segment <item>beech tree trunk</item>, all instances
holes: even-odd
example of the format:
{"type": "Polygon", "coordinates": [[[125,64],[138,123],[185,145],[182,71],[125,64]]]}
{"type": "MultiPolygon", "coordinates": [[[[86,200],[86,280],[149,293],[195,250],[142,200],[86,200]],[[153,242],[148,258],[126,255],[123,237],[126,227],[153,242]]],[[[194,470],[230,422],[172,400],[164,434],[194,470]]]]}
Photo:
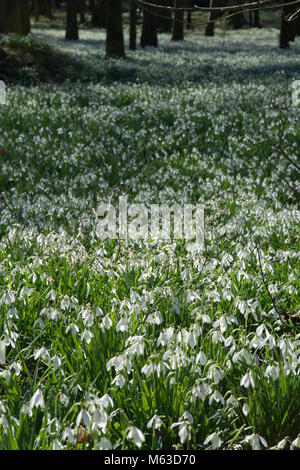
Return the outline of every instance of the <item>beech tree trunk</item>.
{"type": "Polygon", "coordinates": [[[143,9],[143,19],[142,26],[141,43],[141,47],[150,46],[157,47],[158,43],[157,32],[157,20],[155,7],[147,6],[147,8],[143,9]]]}
{"type": "MultiPolygon", "coordinates": [[[[208,21],[205,32],[205,36],[210,36],[210,37],[214,36],[215,22],[218,18],[218,12],[216,11],[210,11],[208,17],[208,21]]],[[[214,8],[218,6],[218,4],[217,0],[210,0],[209,8],[214,8]]]]}
{"type": "Polygon", "coordinates": [[[83,24],[86,22],[85,11],[86,13],[86,0],[79,0],[79,7],[80,19],[80,23],[83,24]]]}
{"type": "Polygon", "coordinates": [[[67,0],[67,19],[66,30],[65,39],[68,40],[78,40],[79,38],[78,32],[77,15],[77,3],[72,0],[67,0]]]}
{"type": "Polygon", "coordinates": [[[285,5],[282,9],[281,28],[280,33],[279,48],[289,48],[289,41],[294,41],[297,33],[297,18],[291,21],[287,21],[288,17],[293,13],[295,13],[297,6],[293,5],[285,5]]]}
{"type": "MultiPolygon", "coordinates": [[[[176,41],[183,40],[184,38],[184,11],[182,10],[175,10],[173,18],[172,36],[171,40],[176,41]]],[[[186,1],[184,0],[174,0],[174,7],[180,9],[184,8],[186,5],[185,6],[186,1]]]]}
{"type": "MultiPolygon", "coordinates": [[[[90,6],[92,18],[92,26],[94,27],[105,28],[106,26],[106,0],[90,0],[90,6]]],[[[108,0],[109,4],[111,0],[108,0]]]]}
{"type": "Polygon", "coordinates": [[[106,29],[107,33],[106,38],[106,56],[114,56],[123,57],[125,56],[124,41],[123,31],[122,16],[122,0],[108,0],[106,7],[106,29]]]}
{"type": "Polygon", "coordinates": [[[5,34],[12,33],[27,35],[30,31],[30,9],[29,0],[23,0],[21,3],[20,0],[0,0],[0,32],[5,34]]]}
{"type": "MultiPolygon", "coordinates": [[[[173,23],[171,10],[167,9],[162,9],[160,8],[158,12],[159,14],[157,17],[157,28],[158,32],[162,32],[171,33],[172,31],[172,23],[173,23]]],[[[159,5],[169,7],[173,6],[173,0],[160,0],[159,5]]]]}
{"type": "Polygon", "coordinates": [[[136,34],[137,14],[137,6],[135,0],[130,0],[130,24],[129,43],[129,49],[132,50],[136,50],[136,34]]]}

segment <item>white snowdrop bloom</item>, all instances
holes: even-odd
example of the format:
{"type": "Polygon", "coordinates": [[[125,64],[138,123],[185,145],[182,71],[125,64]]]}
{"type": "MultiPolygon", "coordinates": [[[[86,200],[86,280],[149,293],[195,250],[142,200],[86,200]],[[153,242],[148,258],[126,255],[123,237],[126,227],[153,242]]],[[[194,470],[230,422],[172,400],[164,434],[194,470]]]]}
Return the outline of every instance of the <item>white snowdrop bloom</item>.
{"type": "Polygon", "coordinates": [[[222,371],[218,365],[214,364],[209,368],[207,375],[208,378],[213,379],[214,383],[217,384],[223,379],[224,375],[222,371]]]}
{"type": "Polygon", "coordinates": [[[152,314],[149,315],[146,320],[148,324],[155,324],[160,325],[163,321],[161,314],[157,311],[152,314]]]}
{"type": "Polygon", "coordinates": [[[119,388],[123,388],[123,387],[125,384],[125,380],[123,375],[121,374],[119,374],[113,379],[112,384],[117,386],[119,388]]]}
{"type": "Polygon", "coordinates": [[[201,352],[197,354],[196,359],[196,364],[200,363],[203,367],[206,363],[207,359],[206,360],[206,356],[201,350],[201,352]]]}
{"type": "Polygon", "coordinates": [[[240,382],[240,385],[246,387],[244,388],[248,388],[251,384],[253,388],[255,387],[255,383],[254,378],[252,371],[247,372],[242,378],[240,382]]]}
{"type": "Polygon", "coordinates": [[[62,438],[64,441],[66,440],[72,444],[76,442],[76,438],[74,433],[72,429],[69,427],[67,427],[64,431],[62,437],[62,438]]]}
{"type": "Polygon", "coordinates": [[[275,339],[273,335],[269,334],[267,340],[269,349],[272,350],[275,346],[276,348],[276,343],[275,339]]]}
{"type": "Polygon", "coordinates": [[[204,442],[204,445],[207,445],[211,443],[211,446],[210,446],[212,450],[215,450],[221,447],[222,441],[220,437],[219,433],[215,432],[207,437],[204,442]]]}
{"type": "Polygon", "coordinates": [[[105,432],[108,420],[108,416],[105,410],[100,408],[96,408],[94,412],[94,419],[97,426],[101,429],[104,434],[105,432]]]}
{"type": "Polygon", "coordinates": [[[87,341],[85,342],[88,344],[90,343],[92,338],[93,338],[93,334],[89,331],[91,330],[85,329],[81,336],[81,340],[87,341]]]}
{"type": "Polygon", "coordinates": [[[224,337],[220,331],[214,331],[212,335],[212,342],[217,344],[218,343],[222,343],[222,342],[224,343],[225,342],[225,338],[224,337]]]}
{"type": "Polygon", "coordinates": [[[79,329],[77,325],[73,323],[72,323],[66,328],[66,332],[67,334],[70,330],[73,336],[74,336],[78,334],[80,330],[79,329]]]}
{"type": "Polygon", "coordinates": [[[128,331],[128,322],[126,318],[124,317],[122,318],[121,318],[117,324],[116,328],[116,332],[124,332],[128,331]]]}
{"type": "Polygon", "coordinates": [[[54,356],[53,356],[51,360],[52,360],[52,362],[54,370],[56,370],[60,367],[62,363],[60,358],[56,355],[54,356]]]}
{"type": "Polygon", "coordinates": [[[39,318],[34,322],[34,326],[37,327],[41,328],[39,329],[44,329],[45,325],[44,321],[40,318],[39,318]]]}
{"type": "Polygon", "coordinates": [[[188,423],[184,423],[180,425],[179,428],[178,434],[180,439],[181,444],[183,444],[187,441],[185,440],[190,440],[191,436],[191,425],[188,423]]]}
{"type": "Polygon", "coordinates": [[[107,408],[111,406],[112,408],[114,405],[112,398],[107,394],[104,395],[104,396],[99,399],[99,402],[102,407],[106,409],[107,408]]]}
{"type": "Polygon", "coordinates": [[[94,321],[93,313],[86,309],[82,311],[81,316],[82,314],[83,323],[85,326],[90,327],[93,325],[94,321]]]}
{"type": "Polygon", "coordinates": [[[147,426],[148,430],[149,429],[153,428],[153,424],[155,429],[160,429],[163,424],[163,422],[161,418],[157,415],[156,414],[148,421],[147,426]]]}
{"type": "Polygon", "coordinates": [[[40,389],[37,389],[33,396],[32,397],[29,403],[29,410],[31,411],[33,408],[38,407],[45,408],[45,404],[42,392],[40,389]]]}
{"type": "Polygon", "coordinates": [[[265,439],[257,434],[254,433],[251,435],[245,437],[244,441],[250,443],[252,450],[260,450],[261,448],[261,444],[265,447],[267,447],[267,443],[265,439]]]}
{"type": "Polygon", "coordinates": [[[212,323],[212,321],[210,317],[206,314],[202,314],[201,317],[201,321],[202,319],[203,323],[212,323]]]}
{"type": "Polygon", "coordinates": [[[63,393],[60,393],[59,396],[59,400],[62,405],[67,407],[69,403],[69,397],[63,393]]]}
{"type": "Polygon", "coordinates": [[[3,427],[3,430],[6,435],[7,431],[8,430],[10,425],[9,424],[7,419],[5,415],[1,415],[3,416],[0,416],[0,423],[3,427]]]}
{"type": "Polygon", "coordinates": [[[86,409],[82,409],[78,414],[76,420],[76,425],[78,428],[82,420],[87,428],[92,424],[92,419],[90,415],[86,409]]]}
{"type": "Polygon", "coordinates": [[[3,364],[5,364],[6,360],[6,340],[4,339],[5,340],[1,340],[0,345],[0,365],[3,364]]]}
{"type": "Polygon", "coordinates": [[[248,416],[250,410],[249,409],[249,405],[246,403],[244,403],[242,410],[243,414],[246,416],[248,416]]]}
{"type": "Polygon", "coordinates": [[[224,406],[225,402],[223,395],[217,390],[215,390],[213,394],[210,396],[209,400],[209,404],[211,405],[213,401],[218,402],[216,403],[221,402],[224,406]]]}
{"type": "Polygon", "coordinates": [[[143,442],[145,441],[145,437],[142,431],[136,427],[132,426],[126,431],[126,437],[129,439],[133,440],[137,447],[141,447],[143,442]]]}
{"type": "Polygon", "coordinates": [[[8,292],[2,296],[1,301],[3,303],[6,305],[10,305],[14,303],[15,301],[15,297],[14,293],[10,292],[8,292]]]}
{"type": "Polygon", "coordinates": [[[201,382],[199,385],[195,385],[192,390],[192,395],[197,398],[199,397],[203,402],[208,394],[209,395],[211,392],[211,387],[206,383],[201,382]]]}
{"type": "Polygon", "coordinates": [[[99,450],[110,450],[112,449],[112,445],[110,441],[105,437],[102,437],[100,440],[99,446],[99,450]]]}
{"type": "Polygon", "coordinates": [[[33,290],[29,288],[26,286],[24,286],[21,290],[19,295],[19,299],[23,299],[26,296],[30,297],[33,291],[33,290]]]}
{"type": "Polygon", "coordinates": [[[192,415],[187,411],[186,411],[180,416],[179,420],[180,422],[187,421],[191,423],[192,425],[194,421],[194,420],[192,415]]]}
{"type": "Polygon", "coordinates": [[[291,449],[298,448],[300,448],[300,434],[298,434],[297,438],[293,441],[291,443],[291,449]]]}
{"type": "Polygon", "coordinates": [[[66,310],[70,308],[70,304],[71,305],[69,296],[65,295],[67,296],[64,296],[60,303],[60,306],[62,310],[66,310]]]}
{"type": "Polygon", "coordinates": [[[221,262],[222,266],[226,267],[230,266],[231,262],[233,261],[233,257],[228,253],[225,253],[222,258],[221,262]]]}
{"type": "Polygon", "coordinates": [[[248,302],[244,300],[239,300],[237,303],[238,308],[242,314],[246,314],[248,310],[248,302]]]}
{"type": "Polygon", "coordinates": [[[269,365],[269,367],[268,365],[264,374],[265,377],[272,377],[273,380],[276,380],[278,378],[279,374],[279,369],[278,367],[269,365]]]}
{"type": "Polygon", "coordinates": [[[224,343],[225,348],[226,347],[229,347],[230,345],[235,343],[233,336],[228,336],[230,337],[227,337],[224,343]]]}
{"type": "Polygon", "coordinates": [[[257,327],[256,331],[256,335],[259,337],[261,337],[263,334],[265,330],[267,330],[266,326],[263,324],[262,324],[258,327],[257,327]]]}
{"type": "Polygon", "coordinates": [[[102,330],[109,329],[112,327],[112,321],[108,313],[102,320],[100,326],[102,330]]]}
{"type": "Polygon", "coordinates": [[[54,439],[52,446],[52,449],[56,451],[63,450],[63,446],[58,439],[54,439]]]}
{"type": "Polygon", "coordinates": [[[284,439],[277,443],[277,444],[278,445],[274,446],[280,450],[283,450],[285,447],[287,443],[287,439],[285,437],[284,439]]]}

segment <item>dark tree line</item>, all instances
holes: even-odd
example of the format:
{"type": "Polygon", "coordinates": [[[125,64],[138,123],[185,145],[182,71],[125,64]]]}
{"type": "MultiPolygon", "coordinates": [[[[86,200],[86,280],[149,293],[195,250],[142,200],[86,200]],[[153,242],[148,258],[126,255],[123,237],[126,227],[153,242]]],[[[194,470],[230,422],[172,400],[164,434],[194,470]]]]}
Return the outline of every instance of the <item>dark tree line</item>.
{"type": "MultiPolygon", "coordinates": [[[[106,28],[106,55],[125,56],[122,15],[124,7],[129,8],[129,50],[135,50],[137,46],[137,25],[138,19],[142,13],[142,28],[140,40],[140,47],[152,46],[156,47],[158,43],[158,32],[169,32],[173,41],[180,41],[184,39],[184,28],[192,28],[192,12],[187,8],[192,8],[196,4],[200,5],[204,3],[212,8],[220,8],[232,4],[232,0],[151,0],[149,6],[137,0],[19,0],[0,0],[0,33],[15,33],[26,35],[30,32],[30,19],[32,15],[37,19],[42,15],[46,15],[52,20],[54,8],[66,7],[66,31],[65,38],[70,41],[79,39],[78,28],[80,24],[86,23],[88,11],[91,19],[90,23],[92,27],[106,28]],[[167,7],[175,7],[172,11],[167,7]],[[184,9],[187,9],[186,15],[184,9]]],[[[300,35],[300,16],[297,12],[298,5],[289,5],[287,0],[287,4],[282,7],[282,14],[279,47],[284,48],[289,47],[289,43],[295,40],[296,35],[300,35]],[[294,13],[294,19],[289,19],[294,13]]],[[[246,19],[245,13],[241,11],[229,17],[232,27],[236,29],[246,26],[253,27],[260,27],[259,9],[248,12],[250,20],[246,19]]],[[[214,10],[209,13],[205,36],[213,36],[216,22],[224,15],[221,11],[214,10]]],[[[235,0],[234,4],[241,4],[246,0],[235,0]]]]}

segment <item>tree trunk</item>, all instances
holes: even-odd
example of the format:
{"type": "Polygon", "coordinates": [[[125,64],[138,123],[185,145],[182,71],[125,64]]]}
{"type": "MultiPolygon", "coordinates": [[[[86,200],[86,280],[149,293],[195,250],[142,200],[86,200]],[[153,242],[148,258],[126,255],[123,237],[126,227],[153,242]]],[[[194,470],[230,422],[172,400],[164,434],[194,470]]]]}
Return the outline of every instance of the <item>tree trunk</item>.
{"type": "Polygon", "coordinates": [[[106,56],[114,56],[123,57],[125,56],[124,43],[123,29],[122,18],[122,0],[108,0],[106,7],[106,28],[107,32],[106,39],[106,56]]]}
{"type": "MultiPolygon", "coordinates": [[[[106,0],[90,0],[90,5],[92,20],[92,26],[94,27],[105,28],[106,26],[106,0]]],[[[110,0],[107,1],[110,2],[110,0]]]]}
{"type": "Polygon", "coordinates": [[[147,6],[147,8],[143,9],[143,19],[142,26],[141,43],[141,47],[150,46],[157,47],[158,43],[157,34],[157,22],[156,11],[155,7],[147,6]]]}
{"type": "Polygon", "coordinates": [[[78,32],[77,15],[77,6],[76,2],[73,1],[75,0],[67,0],[67,19],[66,30],[65,39],[68,40],[78,40],[79,38],[78,32]]]}
{"type": "MultiPolygon", "coordinates": [[[[189,10],[187,12],[187,29],[192,29],[192,12],[193,11],[189,10]]],[[[192,4],[190,0],[188,2],[188,7],[191,8],[192,6],[192,4]]]]}
{"type": "MultiPolygon", "coordinates": [[[[210,13],[209,11],[208,21],[205,32],[205,36],[210,36],[210,37],[214,36],[215,22],[218,18],[218,12],[216,11],[211,11],[210,13]]],[[[210,0],[210,4],[209,6],[210,8],[214,8],[218,6],[218,1],[216,0],[210,0]]]]}
{"type": "Polygon", "coordinates": [[[130,30],[129,45],[129,49],[132,50],[136,50],[136,34],[137,14],[137,6],[135,0],[130,0],[130,30]]]}
{"type": "Polygon", "coordinates": [[[86,11],[86,0],[79,0],[79,8],[80,20],[80,24],[84,24],[86,21],[85,13],[86,11]]]}
{"type": "Polygon", "coordinates": [[[260,28],[261,27],[260,23],[259,10],[255,10],[254,13],[254,27],[260,28]]]}
{"type": "MultiPolygon", "coordinates": [[[[158,32],[172,33],[172,14],[170,10],[168,9],[162,9],[160,8],[158,13],[160,14],[157,17],[157,28],[158,32]]],[[[173,0],[161,0],[158,5],[169,7],[173,6],[173,0]]]]}
{"type": "Polygon", "coordinates": [[[20,15],[21,25],[21,34],[25,35],[29,34],[31,29],[30,18],[30,4],[29,0],[23,0],[22,4],[21,5],[20,15]]]}
{"type": "Polygon", "coordinates": [[[293,21],[287,21],[287,19],[290,15],[296,11],[297,7],[298,6],[292,5],[285,5],[282,9],[281,27],[280,34],[279,47],[282,48],[288,48],[289,46],[289,42],[295,40],[295,38],[297,31],[297,21],[296,17],[293,21]]]}
{"type": "MultiPolygon", "coordinates": [[[[184,11],[182,10],[175,10],[173,19],[172,36],[171,40],[176,41],[183,40],[184,38],[184,11]]],[[[180,9],[185,7],[185,0],[174,0],[174,7],[180,9]]]]}
{"type": "Polygon", "coordinates": [[[0,32],[5,34],[12,33],[27,35],[30,31],[30,15],[29,0],[24,0],[21,4],[19,0],[0,0],[0,32]]]}

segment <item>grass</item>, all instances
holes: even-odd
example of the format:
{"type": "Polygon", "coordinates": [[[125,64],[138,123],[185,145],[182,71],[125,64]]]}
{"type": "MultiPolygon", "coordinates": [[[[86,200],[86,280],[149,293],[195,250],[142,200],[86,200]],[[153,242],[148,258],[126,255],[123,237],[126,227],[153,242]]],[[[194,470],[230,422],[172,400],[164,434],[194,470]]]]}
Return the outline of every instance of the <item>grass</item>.
{"type": "Polygon", "coordinates": [[[209,42],[197,31],[191,31],[183,44],[171,44],[167,35],[160,35],[160,48],[127,53],[127,60],[104,60],[104,31],[82,30],[80,43],[64,42],[62,29],[35,26],[28,44],[47,43],[47,47],[102,75],[100,80],[75,78],[61,83],[26,82],[8,86],[7,101],[0,116],[0,342],[3,360],[0,369],[0,449],[168,449],[299,448],[299,249],[298,173],[285,154],[295,163],[299,155],[299,110],[291,105],[291,83],[300,77],[298,39],[288,52],[277,49],[277,29],[223,33],[221,28],[209,42]],[[199,203],[204,205],[206,246],[195,254],[184,241],[133,241],[103,240],[97,236],[95,210],[110,199],[117,208],[119,196],[127,194],[129,203],[199,203]]]}

